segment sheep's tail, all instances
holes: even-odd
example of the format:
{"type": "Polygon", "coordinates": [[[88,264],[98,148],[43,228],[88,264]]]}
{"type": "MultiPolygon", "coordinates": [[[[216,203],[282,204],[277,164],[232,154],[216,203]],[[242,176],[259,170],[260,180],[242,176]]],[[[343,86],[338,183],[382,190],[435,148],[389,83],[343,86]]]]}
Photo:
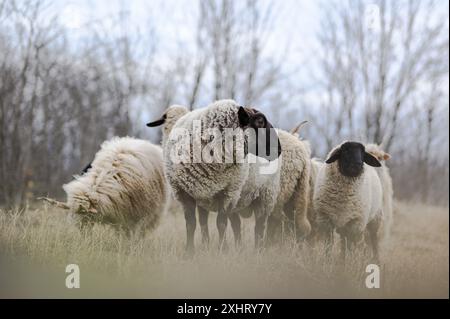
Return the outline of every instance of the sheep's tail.
{"type": "Polygon", "coordinates": [[[299,132],[302,127],[309,122],[306,120],[303,121],[297,125],[297,126],[290,130],[290,133],[296,136],[299,136],[299,132]]]}
{"type": "Polygon", "coordinates": [[[70,208],[66,203],[60,202],[50,198],[44,197],[39,197],[38,200],[42,200],[47,202],[56,207],[69,210],[70,208]]]}

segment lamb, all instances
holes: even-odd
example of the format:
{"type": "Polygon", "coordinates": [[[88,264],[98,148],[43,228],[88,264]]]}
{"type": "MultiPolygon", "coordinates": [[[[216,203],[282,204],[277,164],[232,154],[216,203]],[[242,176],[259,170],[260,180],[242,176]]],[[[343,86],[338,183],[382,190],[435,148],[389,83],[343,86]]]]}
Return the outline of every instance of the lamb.
{"type": "Polygon", "coordinates": [[[149,142],[129,137],[120,138],[116,137],[102,144],[93,161],[83,174],[79,176],[75,176],[75,180],[63,186],[67,196],[67,203],[62,203],[48,199],[51,203],[68,210],[79,219],[82,225],[92,222],[97,222],[110,224],[129,233],[134,230],[142,233],[146,230],[151,230],[156,227],[166,207],[168,191],[163,172],[163,159],[161,147],[154,145],[149,142]]]}
{"type": "Polygon", "coordinates": [[[383,239],[385,242],[389,237],[391,228],[393,221],[393,192],[392,179],[390,174],[389,169],[386,165],[385,162],[391,158],[390,154],[382,150],[381,146],[374,144],[368,144],[365,146],[367,151],[378,159],[382,165],[381,167],[376,169],[382,185],[383,191],[383,215],[382,226],[380,231],[383,239]]]}
{"type": "Polygon", "coordinates": [[[360,242],[366,232],[369,238],[374,258],[378,261],[379,255],[379,230],[383,216],[383,192],[381,182],[374,167],[381,167],[381,163],[374,156],[367,152],[364,145],[358,142],[346,141],[332,150],[317,176],[313,199],[314,208],[320,222],[320,229],[326,229],[330,240],[335,229],[341,237],[341,252],[345,261],[346,250],[360,242]]]}
{"type": "MultiPolygon", "coordinates": [[[[269,133],[274,129],[263,113],[253,109],[238,106],[234,100],[219,100],[202,109],[198,109],[184,115],[175,123],[169,138],[164,146],[165,170],[167,178],[175,195],[182,203],[184,210],[186,222],[187,236],[186,251],[191,255],[194,251],[194,234],[196,225],[195,212],[196,205],[210,211],[218,211],[217,224],[219,232],[219,247],[223,247],[225,240],[225,231],[229,217],[232,226],[236,241],[240,241],[240,219],[237,213],[242,210],[249,209],[255,211],[255,246],[260,248],[265,230],[265,226],[268,215],[273,210],[279,189],[279,169],[271,175],[259,175],[259,163],[249,163],[248,159],[252,156],[263,157],[268,161],[276,162],[281,154],[281,150],[278,138],[275,142],[268,138],[274,135],[269,133]],[[253,137],[242,140],[246,157],[242,162],[236,161],[237,148],[231,151],[233,162],[213,161],[209,163],[192,161],[196,153],[188,147],[187,159],[183,161],[174,160],[173,156],[179,148],[179,138],[187,134],[189,147],[193,144],[191,137],[196,138],[194,131],[195,121],[200,121],[202,132],[216,129],[222,134],[228,129],[234,132],[242,133],[250,128],[256,128],[263,129],[264,134],[258,132],[253,137]],[[264,150],[270,150],[270,154],[264,154],[264,150]]],[[[216,136],[210,141],[210,136],[202,133],[200,141],[202,151],[208,145],[216,140],[216,136]]],[[[216,159],[221,156],[215,150],[212,155],[216,159]]],[[[221,150],[224,145],[223,139],[219,144],[221,150]]],[[[240,136],[235,136],[238,141],[240,136]]]]}

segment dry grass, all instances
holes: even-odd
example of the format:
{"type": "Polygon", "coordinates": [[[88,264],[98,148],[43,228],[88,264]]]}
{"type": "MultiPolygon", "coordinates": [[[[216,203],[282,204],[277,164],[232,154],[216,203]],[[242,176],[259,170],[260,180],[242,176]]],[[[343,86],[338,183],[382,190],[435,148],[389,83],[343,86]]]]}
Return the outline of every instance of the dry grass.
{"type": "MultiPolygon", "coordinates": [[[[167,215],[158,229],[145,238],[127,238],[118,234],[112,228],[97,225],[90,232],[81,232],[68,221],[64,212],[46,207],[31,208],[21,211],[0,211],[0,297],[113,297],[136,298],[344,298],[414,298],[427,297],[449,298],[449,219],[448,209],[402,203],[397,203],[392,237],[384,254],[380,289],[367,289],[364,284],[367,259],[361,252],[353,254],[344,269],[339,262],[337,246],[330,257],[325,257],[324,248],[319,245],[313,248],[306,245],[298,246],[292,242],[257,253],[253,250],[253,220],[244,220],[243,238],[244,246],[241,250],[232,249],[220,255],[217,251],[217,232],[215,228],[215,213],[210,216],[212,240],[210,249],[200,247],[200,230],[197,231],[197,253],[193,259],[183,258],[185,236],[184,219],[181,215],[167,215]],[[81,272],[81,288],[68,290],[65,286],[65,266],[72,263],[79,264],[81,272]]],[[[230,241],[232,235],[230,230],[227,235],[230,241]]]]}

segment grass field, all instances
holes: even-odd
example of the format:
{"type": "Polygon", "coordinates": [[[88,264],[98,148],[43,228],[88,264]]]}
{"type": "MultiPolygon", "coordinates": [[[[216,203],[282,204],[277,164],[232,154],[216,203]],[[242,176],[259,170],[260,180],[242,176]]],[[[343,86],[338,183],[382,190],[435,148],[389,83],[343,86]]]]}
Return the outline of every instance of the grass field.
{"type": "MultiPolygon", "coordinates": [[[[183,258],[185,235],[184,217],[180,214],[167,214],[155,231],[144,238],[128,238],[117,233],[110,227],[97,225],[88,232],[81,232],[69,221],[65,212],[44,206],[30,207],[23,210],[0,211],[0,298],[51,298],[55,297],[68,298],[87,297],[120,298],[338,298],[449,298],[449,213],[447,208],[443,208],[396,202],[393,232],[384,252],[381,268],[381,288],[368,290],[365,285],[367,259],[360,253],[352,253],[344,269],[340,261],[337,246],[327,258],[322,246],[311,247],[290,242],[256,253],[253,248],[253,219],[243,220],[243,247],[239,250],[232,247],[225,253],[218,254],[214,212],[210,217],[211,243],[209,249],[201,246],[200,232],[197,227],[197,253],[193,259],[183,258]],[[65,268],[67,264],[78,264],[80,268],[81,289],[66,289],[65,284],[65,268]]],[[[230,228],[227,236],[230,243],[233,237],[230,228]]]]}

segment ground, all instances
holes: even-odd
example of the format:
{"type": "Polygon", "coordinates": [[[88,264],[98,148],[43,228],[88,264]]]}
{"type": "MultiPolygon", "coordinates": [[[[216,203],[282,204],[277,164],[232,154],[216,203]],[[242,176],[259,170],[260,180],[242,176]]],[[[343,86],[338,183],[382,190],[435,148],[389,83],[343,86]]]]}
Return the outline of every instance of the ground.
{"type": "Polygon", "coordinates": [[[358,251],[348,258],[345,268],[341,265],[337,246],[327,258],[322,244],[314,247],[289,241],[280,246],[273,247],[261,252],[255,252],[253,248],[253,219],[243,220],[243,247],[239,250],[233,247],[231,230],[226,234],[231,245],[229,251],[222,253],[217,252],[217,232],[215,226],[215,212],[210,215],[211,244],[209,248],[202,247],[199,226],[196,234],[197,253],[192,259],[184,257],[185,229],[184,218],[181,214],[167,213],[156,230],[145,237],[127,237],[106,226],[97,225],[89,231],[81,232],[72,224],[65,211],[40,205],[10,211],[0,210],[0,298],[102,297],[143,298],[376,298],[449,298],[449,209],[402,202],[396,202],[392,234],[382,256],[381,275],[381,287],[377,289],[368,289],[365,284],[367,259],[358,251]],[[67,264],[78,264],[80,269],[80,289],[66,289],[65,284],[66,276],[65,269],[67,264]]]}

